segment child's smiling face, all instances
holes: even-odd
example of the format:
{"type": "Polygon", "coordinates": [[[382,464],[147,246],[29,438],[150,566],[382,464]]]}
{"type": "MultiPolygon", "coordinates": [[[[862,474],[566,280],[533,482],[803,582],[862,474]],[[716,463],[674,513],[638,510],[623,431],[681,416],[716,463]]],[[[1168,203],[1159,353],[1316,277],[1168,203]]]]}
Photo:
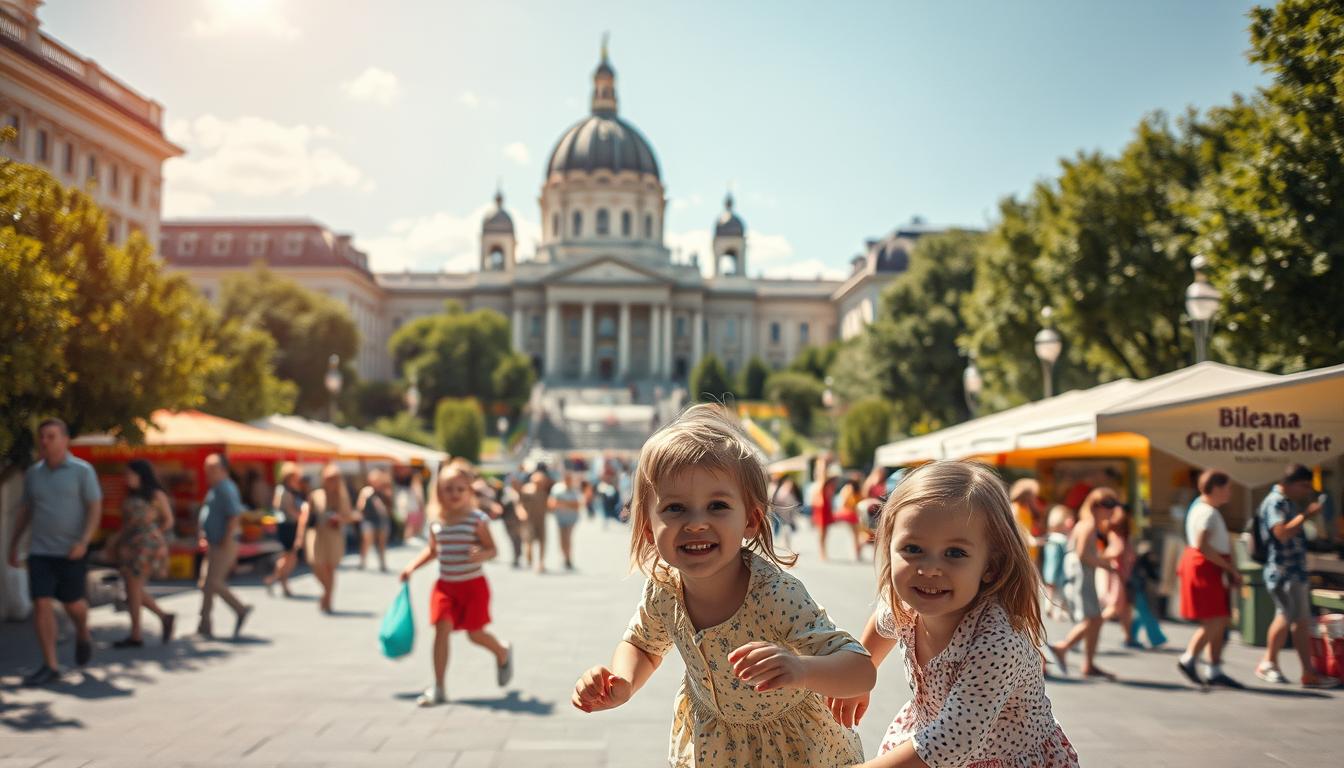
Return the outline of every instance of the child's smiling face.
{"type": "Polygon", "coordinates": [[[983,515],[966,510],[953,510],[941,507],[924,508],[912,506],[899,511],[894,523],[890,554],[892,582],[896,595],[920,616],[935,617],[964,611],[979,593],[981,585],[991,580],[989,542],[983,515]]]}
{"type": "Polygon", "coordinates": [[[464,474],[454,473],[439,480],[438,488],[440,503],[446,511],[455,514],[460,513],[471,506],[475,499],[469,480],[464,474]]]}
{"type": "Polygon", "coordinates": [[[654,484],[653,505],[649,516],[653,541],[660,558],[689,578],[702,578],[720,574],[724,569],[740,565],[739,553],[744,539],[755,537],[761,510],[748,510],[739,481],[724,474],[701,468],[691,468],[654,484]]]}

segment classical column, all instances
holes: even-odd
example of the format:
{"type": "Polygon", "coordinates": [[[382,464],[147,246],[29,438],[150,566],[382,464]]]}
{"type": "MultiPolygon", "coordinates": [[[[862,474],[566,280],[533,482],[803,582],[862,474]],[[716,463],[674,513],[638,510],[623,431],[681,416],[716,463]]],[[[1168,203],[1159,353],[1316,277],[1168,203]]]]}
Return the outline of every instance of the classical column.
{"type": "Polygon", "coordinates": [[[620,305],[618,332],[618,378],[623,379],[629,374],[630,338],[630,303],[622,301],[620,305]]]}
{"type": "Polygon", "coordinates": [[[691,326],[692,344],[691,367],[693,368],[699,364],[703,356],[704,336],[704,315],[702,309],[696,309],[693,314],[691,326]]]}
{"type": "Polygon", "coordinates": [[[593,303],[586,300],[583,304],[581,359],[580,370],[582,379],[589,379],[592,373],[592,365],[594,338],[593,315],[593,303]]]}
{"type": "Polygon", "coordinates": [[[673,374],[673,307],[669,304],[664,306],[664,313],[662,347],[662,368],[664,377],[671,378],[673,374]]]}
{"type": "Polygon", "coordinates": [[[742,361],[743,368],[749,361],[752,354],[753,329],[752,318],[751,314],[744,314],[740,323],[742,334],[741,339],[742,361]]]}
{"type": "Polygon", "coordinates": [[[544,374],[546,378],[554,380],[557,376],[557,371],[559,356],[559,326],[560,322],[559,311],[559,304],[552,300],[548,300],[546,310],[545,347],[545,355],[544,374]]]}
{"type": "Polygon", "coordinates": [[[513,349],[517,352],[524,352],[526,347],[524,329],[525,319],[523,310],[519,307],[514,307],[512,315],[512,327],[513,349]]]}
{"type": "Polygon", "coordinates": [[[650,329],[648,342],[649,346],[649,374],[651,378],[659,378],[662,374],[660,369],[661,355],[660,348],[661,330],[660,326],[661,314],[661,307],[657,305],[649,305],[650,329]]]}

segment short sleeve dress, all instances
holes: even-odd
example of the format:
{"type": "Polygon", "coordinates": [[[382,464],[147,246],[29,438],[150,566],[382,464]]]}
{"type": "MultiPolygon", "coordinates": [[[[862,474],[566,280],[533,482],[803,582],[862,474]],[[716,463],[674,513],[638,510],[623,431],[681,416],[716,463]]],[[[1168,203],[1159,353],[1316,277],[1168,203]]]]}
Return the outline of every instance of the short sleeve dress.
{"type": "Polygon", "coordinates": [[[169,552],[164,534],[158,523],[158,511],[150,501],[135,495],[128,495],[123,503],[122,514],[122,534],[119,540],[117,556],[120,565],[137,578],[154,578],[163,575],[166,569],[169,552]]]}
{"type": "Polygon", "coordinates": [[[877,624],[879,633],[898,642],[913,696],[890,724],[878,754],[885,753],[910,740],[916,752],[931,768],[1077,768],[1078,756],[1055,719],[1046,693],[1040,655],[1027,635],[1015,630],[998,599],[981,600],[963,618],[947,647],[921,668],[916,660],[914,624],[897,623],[889,607],[879,609],[877,624]]]}
{"type": "Polygon", "coordinates": [[[818,693],[790,688],[760,692],[735,677],[727,655],[750,641],[766,641],[783,645],[802,655],[823,656],[843,651],[869,655],[862,645],[849,634],[836,628],[823,608],[814,603],[802,583],[763,558],[744,549],[743,556],[750,569],[749,586],[742,606],[729,620],[697,632],[686,611],[679,582],[674,572],[670,586],[650,579],[623,639],[650,654],[662,657],[675,646],[685,662],[686,674],[675,701],[668,761],[673,767],[710,766],[729,768],[768,766],[775,768],[829,768],[863,761],[859,734],[836,723],[818,693]]]}

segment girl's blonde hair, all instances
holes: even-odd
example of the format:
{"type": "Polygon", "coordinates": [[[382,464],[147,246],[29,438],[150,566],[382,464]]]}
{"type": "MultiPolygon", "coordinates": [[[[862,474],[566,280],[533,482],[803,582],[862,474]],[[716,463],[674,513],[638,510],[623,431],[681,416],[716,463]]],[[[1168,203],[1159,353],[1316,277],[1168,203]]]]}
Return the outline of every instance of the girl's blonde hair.
{"type": "Polygon", "coordinates": [[[1066,505],[1058,504],[1049,509],[1047,524],[1048,529],[1052,531],[1064,527],[1072,516],[1073,512],[1066,505]]]}
{"type": "Polygon", "coordinates": [[[326,481],[334,479],[337,490],[337,495],[335,499],[325,498],[327,511],[336,513],[343,519],[352,513],[352,504],[344,478],[338,466],[333,463],[327,463],[321,472],[320,488],[326,497],[326,481]]]}
{"type": "Polygon", "coordinates": [[[1041,590],[1040,580],[1001,480],[988,466],[972,461],[936,461],[913,470],[893,492],[883,507],[877,527],[876,557],[879,595],[890,607],[898,622],[913,623],[915,615],[895,593],[892,576],[891,547],[896,518],[907,508],[936,509],[951,513],[968,510],[982,516],[989,539],[989,582],[981,585],[977,600],[997,598],[1003,605],[1015,630],[1026,633],[1038,647],[1045,642],[1039,602],[1041,590]]]}
{"type": "Polygon", "coordinates": [[[718,404],[705,403],[689,407],[676,419],[650,437],[640,452],[630,507],[631,529],[630,555],[632,568],[666,584],[670,579],[670,566],[660,559],[653,541],[651,519],[656,498],[656,481],[693,469],[704,469],[737,479],[747,508],[748,522],[757,525],[757,532],[746,546],[780,567],[790,567],[796,562],[796,555],[777,553],[774,547],[769,515],[768,478],[749,439],[736,421],[718,404]]]}
{"type": "Polygon", "coordinates": [[[427,517],[443,522],[445,521],[445,509],[440,499],[440,489],[447,481],[461,475],[466,481],[468,493],[472,493],[473,473],[460,464],[451,462],[442,465],[436,477],[432,493],[427,504],[427,517]]]}

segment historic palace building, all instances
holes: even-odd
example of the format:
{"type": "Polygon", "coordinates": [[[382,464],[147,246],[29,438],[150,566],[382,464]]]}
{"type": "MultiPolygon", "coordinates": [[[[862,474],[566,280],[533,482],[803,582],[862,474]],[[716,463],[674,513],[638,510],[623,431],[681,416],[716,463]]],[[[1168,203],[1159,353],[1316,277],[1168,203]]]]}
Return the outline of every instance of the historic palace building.
{"type": "Polygon", "coordinates": [[[678,261],[664,243],[665,190],[657,156],[644,134],[619,114],[615,73],[605,53],[593,77],[590,113],[563,132],[550,156],[540,190],[542,238],[533,259],[518,260],[514,224],[499,193],[481,228],[478,270],[467,272],[370,272],[366,258],[349,239],[313,221],[221,220],[171,221],[163,225],[162,252],[166,260],[209,295],[217,295],[221,278],[257,262],[347,303],[364,339],[357,368],[364,378],[394,378],[386,342],[394,330],[411,319],[441,311],[446,299],[458,300],[466,309],[491,308],[512,319],[513,347],[529,355],[544,378],[552,382],[612,382],[684,379],[705,353],[712,352],[734,373],[753,356],[780,367],[808,346],[855,334],[872,319],[881,288],[907,266],[910,246],[921,230],[900,231],[868,244],[846,280],[748,278],[747,228],[728,197],[714,227],[711,267],[707,276],[695,257],[678,261]]]}

